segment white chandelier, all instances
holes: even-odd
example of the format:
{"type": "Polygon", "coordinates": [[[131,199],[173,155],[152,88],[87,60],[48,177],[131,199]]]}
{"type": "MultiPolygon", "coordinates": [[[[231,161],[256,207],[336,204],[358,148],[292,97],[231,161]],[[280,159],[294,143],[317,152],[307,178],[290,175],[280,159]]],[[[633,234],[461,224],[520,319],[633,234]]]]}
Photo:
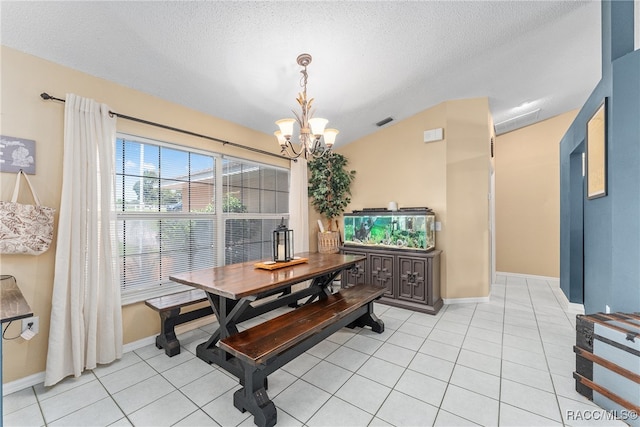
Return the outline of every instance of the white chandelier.
{"type": "Polygon", "coordinates": [[[298,94],[297,100],[302,110],[301,115],[292,110],[296,118],[292,118],[282,119],[275,122],[278,125],[280,130],[274,132],[280,146],[282,155],[294,159],[303,155],[305,159],[312,157],[320,157],[331,150],[339,131],[335,129],[324,129],[329,120],[321,118],[313,118],[313,112],[311,109],[314,98],[307,99],[307,66],[311,63],[312,59],[311,55],[304,53],[297,56],[297,63],[304,68],[300,72],[302,75],[300,82],[303,91],[298,94]],[[300,146],[297,151],[292,141],[293,128],[296,121],[300,129],[299,142],[300,146]]]}

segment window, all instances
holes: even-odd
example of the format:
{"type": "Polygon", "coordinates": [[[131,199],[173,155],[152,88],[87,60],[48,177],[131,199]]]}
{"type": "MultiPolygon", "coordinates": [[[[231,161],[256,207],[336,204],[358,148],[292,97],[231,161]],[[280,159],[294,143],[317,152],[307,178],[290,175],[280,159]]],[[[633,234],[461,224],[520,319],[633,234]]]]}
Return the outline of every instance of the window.
{"type": "Polygon", "coordinates": [[[289,174],[287,170],[274,168],[233,159],[223,159],[222,172],[224,225],[225,225],[225,263],[229,264],[271,257],[271,245],[272,233],[279,223],[282,217],[288,218],[288,202],[289,174]]]}
{"type": "Polygon", "coordinates": [[[270,258],[271,233],[283,217],[288,218],[289,170],[237,159],[227,158],[215,153],[200,151],[142,138],[119,135],[116,141],[116,164],[115,197],[117,216],[116,229],[119,253],[120,283],[124,304],[180,290],[182,286],[168,280],[172,274],[226,264],[270,258]]]}

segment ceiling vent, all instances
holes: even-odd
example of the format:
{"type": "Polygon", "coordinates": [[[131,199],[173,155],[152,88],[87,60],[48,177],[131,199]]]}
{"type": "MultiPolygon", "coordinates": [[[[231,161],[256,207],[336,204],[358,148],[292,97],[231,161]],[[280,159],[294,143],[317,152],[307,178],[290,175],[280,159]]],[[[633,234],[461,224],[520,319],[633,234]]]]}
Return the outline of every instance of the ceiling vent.
{"type": "Polygon", "coordinates": [[[496,135],[498,135],[512,131],[534,123],[538,121],[540,110],[542,109],[538,108],[538,109],[525,113],[495,124],[495,129],[496,135]]]}
{"type": "Polygon", "coordinates": [[[388,117],[376,123],[377,126],[380,127],[392,121],[393,119],[392,117],[388,117]]]}

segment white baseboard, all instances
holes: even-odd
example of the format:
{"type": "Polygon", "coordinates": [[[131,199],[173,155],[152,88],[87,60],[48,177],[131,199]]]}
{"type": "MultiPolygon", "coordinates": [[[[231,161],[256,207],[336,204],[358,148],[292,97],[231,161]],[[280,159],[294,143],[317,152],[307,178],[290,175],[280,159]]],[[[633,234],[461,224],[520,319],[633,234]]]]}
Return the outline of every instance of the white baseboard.
{"type": "Polygon", "coordinates": [[[560,281],[559,277],[544,276],[527,274],[507,272],[496,272],[496,275],[512,276],[535,280],[547,280],[550,284],[559,286],[560,281]]]}
{"type": "MultiPolygon", "coordinates": [[[[540,280],[547,281],[550,285],[559,287],[559,278],[555,277],[541,276],[526,274],[506,272],[496,272],[496,275],[509,276],[513,276],[527,279],[536,280],[540,280]]],[[[490,294],[489,296],[483,297],[457,298],[443,298],[444,304],[457,304],[480,303],[486,303],[490,302],[490,294]]],[[[496,284],[492,284],[492,286],[499,285],[497,282],[496,284]]]]}
{"type": "Polygon", "coordinates": [[[175,331],[177,335],[183,334],[184,333],[210,324],[217,320],[214,314],[196,319],[177,326],[175,327],[175,331]]]}
{"type": "Polygon", "coordinates": [[[156,335],[152,336],[146,337],[136,341],[129,343],[123,345],[123,353],[127,353],[141,348],[151,344],[155,344],[155,339],[156,335]]]}
{"type": "MultiPolygon", "coordinates": [[[[43,383],[45,379],[45,371],[27,376],[14,381],[2,384],[2,394],[3,396],[43,383]]],[[[125,353],[133,351],[151,344],[155,344],[155,335],[148,337],[123,345],[123,353],[125,353]]]]}
{"type": "Polygon", "coordinates": [[[480,297],[458,298],[443,298],[443,302],[445,305],[456,304],[463,304],[482,303],[486,303],[490,302],[490,296],[480,297]]]}
{"type": "MultiPolygon", "coordinates": [[[[2,385],[2,394],[3,396],[43,383],[45,378],[45,372],[43,371],[2,385]]],[[[156,334],[123,345],[123,353],[127,353],[155,343],[156,334]]],[[[189,325],[181,325],[175,329],[180,334],[211,322],[212,320],[209,315],[205,318],[194,321],[189,325]]]]}
{"type": "Polygon", "coordinates": [[[560,279],[557,277],[541,276],[525,274],[506,272],[496,272],[497,275],[512,276],[524,278],[526,279],[541,280],[547,281],[549,285],[550,285],[558,289],[555,293],[560,300],[560,302],[568,313],[580,314],[584,314],[584,305],[570,302],[564,293],[560,288],[560,279]]]}
{"type": "Polygon", "coordinates": [[[563,291],[559,289],[556,293],[557,296],[560,300],[560,302],[568,313],[577,314],[583,314],[585,313],[583,304],[571,303],[566,296],[563,291]]]}
{"type": "Polygon", "coordinates": [[[45,371],[27,376],[14,381],[9,382],[2,385],[2,395],[4,396],[36,385],[44,382],[45,376],[45,371]]]}
{"type": "Polygon", "coordinates": [[[569,301],[567,308],[567,312],[571,313],[580,314],[585,314],[584,304],[570,303],[569,301]]]}

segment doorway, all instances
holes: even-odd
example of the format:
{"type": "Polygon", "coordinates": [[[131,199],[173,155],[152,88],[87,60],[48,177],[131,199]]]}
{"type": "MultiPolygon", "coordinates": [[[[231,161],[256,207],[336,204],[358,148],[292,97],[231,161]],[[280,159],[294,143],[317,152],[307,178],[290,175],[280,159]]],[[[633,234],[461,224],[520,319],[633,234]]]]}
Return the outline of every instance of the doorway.
{"type": "Polygon", "coordinates": [[[570,228],[569,243],[570,247],[569,266],[569,284],[568,289],[564,291],[570,303],[579,304],[584,304],[584,214],[585,192],[585,144],[584,141],[574,150],[570,157],[570,190],[569,194],[570,214],[570,228]]]}

